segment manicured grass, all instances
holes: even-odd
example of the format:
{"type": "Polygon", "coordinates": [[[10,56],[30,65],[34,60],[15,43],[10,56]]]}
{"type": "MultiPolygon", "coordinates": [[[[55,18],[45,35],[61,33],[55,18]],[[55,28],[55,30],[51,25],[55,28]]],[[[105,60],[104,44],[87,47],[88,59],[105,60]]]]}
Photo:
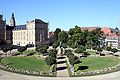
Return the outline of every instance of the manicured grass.
{"type": "Polygon", "coordinates": [[[79,60],[83,62],[82,63],[76,64],[74,65],[76,66],[74,66],[77,73],[78,75],[81,71],[82,72],[88,71],[101,69],[111,67],[117,65],[119,62],[120,64],[120,59],[119,59],[115,57],[89,57],[79,60]]]}
{"type": "Polygon", "coordinates": [[[37,71],[41,71],[49,73],[49,67],[44,60],[35,58],[36,57],[6,57],[2,59],[1,62],[2,63],[7,65],[11,67],[12,68],[21,69],[30,70],[37,71]]]}

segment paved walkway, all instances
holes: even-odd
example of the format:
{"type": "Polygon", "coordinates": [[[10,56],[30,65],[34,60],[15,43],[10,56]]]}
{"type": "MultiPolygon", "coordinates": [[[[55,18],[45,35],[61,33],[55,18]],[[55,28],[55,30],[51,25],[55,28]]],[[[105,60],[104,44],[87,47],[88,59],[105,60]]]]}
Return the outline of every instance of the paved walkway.
{"type": "Polygon", "coordinates": [[[57,77],[69,77],[69,76],[66,63],[66,57],[64,56],[57,56],[57,77]]]}
{"type": "Polygon", "coordinates": [[[120,80],[120,71],[108,74],[101,75],[95,76],[81,77],[47,77],[33,76],[18,74],[9,72],[1,70],[0,71],[0,80],[120,80]]]}

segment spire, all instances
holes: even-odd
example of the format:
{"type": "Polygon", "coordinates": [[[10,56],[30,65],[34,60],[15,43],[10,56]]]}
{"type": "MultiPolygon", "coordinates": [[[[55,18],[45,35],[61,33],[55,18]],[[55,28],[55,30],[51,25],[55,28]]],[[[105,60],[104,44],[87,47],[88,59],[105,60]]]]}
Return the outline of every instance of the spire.
{"type": "Polygon", "coordinates": [[[14,13],[12,13],[12,17],[14,17],[14,13]]]}
{"type": "Polygon", "coordinates": [[[16,27],[15,26],[15,19],[14,14],[13,12],[10,20],[10,26],[16,27]]]}

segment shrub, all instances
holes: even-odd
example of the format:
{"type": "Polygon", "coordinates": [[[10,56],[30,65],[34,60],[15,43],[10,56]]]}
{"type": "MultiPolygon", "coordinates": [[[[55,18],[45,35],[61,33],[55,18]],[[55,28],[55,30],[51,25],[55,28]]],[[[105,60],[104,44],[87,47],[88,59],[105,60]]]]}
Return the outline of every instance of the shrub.
{"type": "Polygon", "coordinates": [[[111,49],[112,52],[114,53],[118,51],[116,48],[111,49]]]}
{"type": "Polygon", "coordinates": [[[2,48],[3,52],[7,53],[5,52],[9,51],[9,48],[2,48]]]}
{"type": "Polygon", "coordinates": [[[19,46],[18,51],[22,53],[23,51],[27,50],[27,47],[25,46],[21,47],[20,48],[19,46]]]}
{"type": "Polygon", "coordinates": [[[106,49],[107,51],[111,51],[111,47],[107,47],[106,49]]]}
{"type": "Polygon", "coordinates": [[[47,49],[50,47],[47,45],[41,45],[37,47],[36,46],[36,51],[43,54],[47,52],[47,49]]]}
{"type": "Polygon", "coordinates": [[[79,53],[77,54],[81,53],[87,49],[83,46],[79,46],[75,51],[75,53],[79,53]]]}
{"type": "Polygon", "coordinates": [[[103,51],[102,48],[97,48],[97,51],[102,52],[103,51]]]}

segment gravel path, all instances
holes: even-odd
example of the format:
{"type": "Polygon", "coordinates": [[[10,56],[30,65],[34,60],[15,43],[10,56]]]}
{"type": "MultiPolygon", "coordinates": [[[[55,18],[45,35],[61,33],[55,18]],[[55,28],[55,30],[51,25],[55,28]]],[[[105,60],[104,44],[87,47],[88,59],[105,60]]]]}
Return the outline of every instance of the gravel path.
{"type": "Polygon", "coordinates": [[[60,59],[57,59],[57,77],[69,77],[69,76],[66,63],[66,57],[64,56],[60,56],[56,57],[60,59]],[[61,60],[61,58],[62,58],[62,59],[61,60]]]}

